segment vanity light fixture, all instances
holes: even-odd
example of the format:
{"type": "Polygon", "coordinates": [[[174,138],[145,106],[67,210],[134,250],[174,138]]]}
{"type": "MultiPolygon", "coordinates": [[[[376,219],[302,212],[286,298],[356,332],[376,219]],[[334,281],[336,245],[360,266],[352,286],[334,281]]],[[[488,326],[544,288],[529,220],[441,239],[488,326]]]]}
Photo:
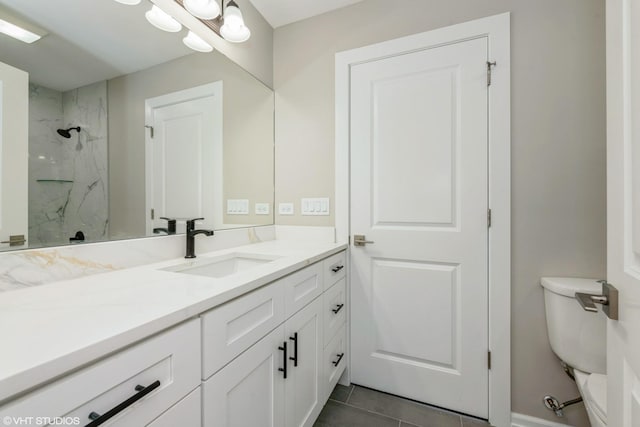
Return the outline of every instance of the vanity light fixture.
{"type": "Polygon", "coordinates": [[[178,32],[182,30],[182,25],[176,20],[157,6],[153,4],[152,9],[146,12],[145,16],[149,23],[150,23],[157,28],[169,32],[178,32]]]}
{"type": "Polygon", "coordinates": [[[238,43],[244,42],[250,38],[251,33],[249,29],[245,24],[242,14],[237,4],[234,0],[230,0],[225,8],[223,18],[223,24],[220,30],[222,37],[229,42],[238,43]]]}
{"type": "Polygon", "coordinates": [[[136,5],[140,4],[142,0],[114,0],[122,4],[129,5],[136,5]]]}
{"type": "Polygon", "coordinates": [[[225,0],[221,0],[222,11],[221,12],[216,0],[174,0],[180,5],[207,26],[211,30],[219,36],[230,42],[239,43],[246,41],[250,38],[251,33],[244,21],[242,13],[238,5],[234,0],[230,0],[225,4],[225,0]]]}
{"type": "Polygon", "coordinates": [[[209,52],[213,51],[213,47],[206,42],[196,34],[189,30],[187,37],[183,38],[183,43],[188,47],[196,51],[201,52],[209,52]]]}
{"type": "Polygon", "coordinates": [[[210,20],[217,18],[220,14],[221,9],[216,0],[184,0],[183,4],[186,10],[196,17],[201,19],[210,20]]]}

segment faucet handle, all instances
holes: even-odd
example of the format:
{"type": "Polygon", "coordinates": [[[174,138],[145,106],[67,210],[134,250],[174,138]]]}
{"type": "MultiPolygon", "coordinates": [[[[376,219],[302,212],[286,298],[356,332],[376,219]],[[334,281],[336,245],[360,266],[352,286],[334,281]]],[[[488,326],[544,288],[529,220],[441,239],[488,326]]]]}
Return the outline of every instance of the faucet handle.
{"type": "Polygon", "coordinates": [[[168,235],[176,234],[176,228],[177,223],[176,219],[165,217],[160,217],[160,219],[165,220],[168,222],[167,233],[168,235]]]}
{"type": "Polygon", "coordinates": [[[195,219],[190,219],[186,221],[186,224],[187,230],[194,230],[195,228],[195,222],[198,221],[206,219],[204,218],[193,218],[195,219]]]}

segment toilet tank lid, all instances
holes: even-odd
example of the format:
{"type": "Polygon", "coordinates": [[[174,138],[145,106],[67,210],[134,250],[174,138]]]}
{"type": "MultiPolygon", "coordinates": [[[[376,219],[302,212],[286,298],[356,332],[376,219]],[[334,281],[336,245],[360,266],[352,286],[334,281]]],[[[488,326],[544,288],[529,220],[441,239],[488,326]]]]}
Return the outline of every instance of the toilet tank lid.
{"type": "Polygon", "coordinates": [[[592,294],[602,294],[602,284],[598,283],[596,279],[575,278],[569,277],[542,277],[540,283],[546,289],[557,294],[573,298],[576,292],[580,292],[592,294]]]}

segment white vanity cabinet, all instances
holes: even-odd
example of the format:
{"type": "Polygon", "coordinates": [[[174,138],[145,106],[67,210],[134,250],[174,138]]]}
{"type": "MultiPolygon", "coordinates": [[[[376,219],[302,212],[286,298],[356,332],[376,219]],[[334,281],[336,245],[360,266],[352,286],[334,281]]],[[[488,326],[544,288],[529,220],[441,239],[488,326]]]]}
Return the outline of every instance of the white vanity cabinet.
{"type": "MultiPolygon", "coordinates": [[[[163,413],[200,386],[200,323],[198,319],[193,319],[143,341],[0,407],[0,420],[4,417],[46,417],[50,418],[61,417],[80,420],[76,425],[94,425],[136,427],[151,425],[161,419],[163,413]]],[[[197,419],[192,417],[180,426],[188,427],[200,425],[197,419]]]]}
{"type": "Polygon", "coordinates": [[[39,417],[73,419],[75,425],[129,427],[312,427],[346,365],[346,300],[345,253],[341,252],[314,263],[215,307],[192,318],[82,367],[0,406],[0,417],[11,417],[19,424],[19,419],[39,417]]]}
{"type": "MultiPolygon", "coordinates": [[[[204,372],[215,370],[210,360],[220,360],[213,353],[217,347],[224,352],[230,337],[240,336],[237,331],[242,330],[245,336],[251,335],[274,317],[281,302],[266,298],[266,295],[283,295],[285,311],[283,322],[210,377],[204,378],[203,389],[203,426],[210,427],[254,426],[275,427],[309,427],[313,425],[331,391],[325,387],[341,375],[346,363],[327,366],[326,359],[333,350],[344,352],[344,342],[340,349],[332,347],[328,354],[324,330],[324,324],[331,324],[337,335],[343,330],[346,317],[332,312],[328,321],[325,305],[345,299],[333,290],[331,296],[326,298],[326,275],[331,273],[330,280],[340,281],[345,272],[335,275],[336,262],[344,267],[344,252],[312,265],[202,315],[204,325],[225,313],[224,317],[244,325],[221,332],[219,328],[203,326],[204,372]],[[206,330],[216,330],[215,334],[207,335],[206,330]],[[226,337],[227,342],[219,338],[226,337]]],[[[327,289],[334,289],[335,281],[327,289]]],[[[341,286],[338,293],[345,293],[341,286]]]]}

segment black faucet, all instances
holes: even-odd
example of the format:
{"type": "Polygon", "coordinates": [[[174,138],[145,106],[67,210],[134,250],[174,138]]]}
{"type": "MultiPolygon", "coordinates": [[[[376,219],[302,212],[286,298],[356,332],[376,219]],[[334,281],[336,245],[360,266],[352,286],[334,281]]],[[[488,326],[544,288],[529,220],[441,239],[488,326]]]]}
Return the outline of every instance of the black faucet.
{"type": "Polygon", "coordinates": [[[169,223],[168,224],[167,228],[154,228],[153,231],[154,234],[160,234],[158,233],[163,232],[168,235],[172,235],[176,234],[176,220],[165,217],[161,217],[159,218],[165,220],[169,223]]]}
{"type": "Polygon", "coordinates": [[[201,229],[202,230],[195,230],[195,222],[199,220],[204,220],[204,218],[199,218],[186,221],[186,253],[185,258],[195,258],[195,236],[199,234],[205,234],[206,236],[210,236],[214,235],[214,231],[201,229]]]}

